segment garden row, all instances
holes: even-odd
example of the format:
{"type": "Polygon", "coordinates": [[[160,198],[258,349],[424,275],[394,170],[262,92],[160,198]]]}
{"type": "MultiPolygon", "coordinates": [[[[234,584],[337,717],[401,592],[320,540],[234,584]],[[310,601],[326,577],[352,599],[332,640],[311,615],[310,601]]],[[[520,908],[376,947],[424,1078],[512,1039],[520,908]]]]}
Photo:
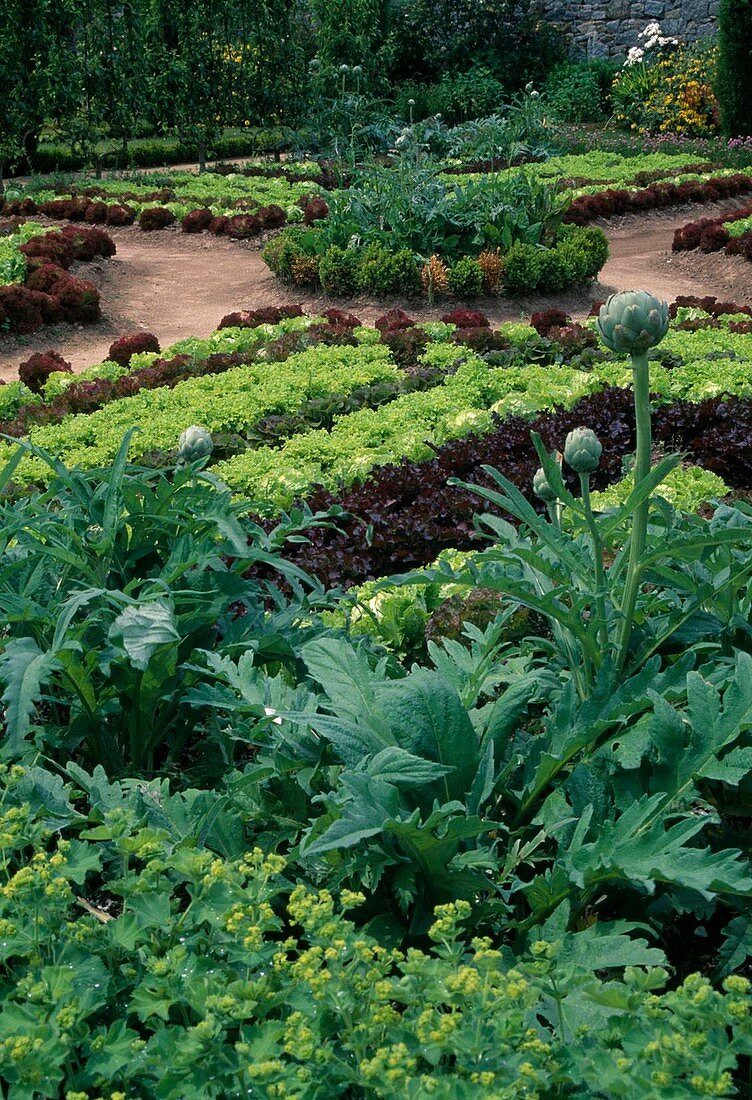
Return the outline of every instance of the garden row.
{"type": "Polygon", "coordinates": [[[39,214],[58,219],[116,226],[138,223],[142,229],[149,231],[166,227],[179,221],[185,232],[211,231],[241,238],[260,234],[262,229],[277,228],[289,221],[309,222],[326,214],[326,203],[316,195],[320,185],[308,182],[315,172],[304,170],[302,178],[291,172],[285,175],[268,176],[259,168],[259,175],[243,173],[208,173],[198,176],[186,172],[126,181],[99,181],[95,184],[50,190],[36,183],[27,187],[11,190],[0,205],[0,214],[7,216],[33,216],[39,214]]]}
{"type": "Polygon", "coordinates": [[[730,214],[726,214],[713,218],[703,218],[676,229],[672,246],[674,252],[698,250],[706,254],[722,251],[727,255],[740,256],[747,260],[752,260],[752,206],[748,205],[730,214]]]}
{"type": "Polygon", "coordinates": [[[36,223],[25,223],[0,240],[0,331],[31,333],[43,325],[65,321],[81,324],[96,322],[100,317],[99,292],[93,283],[70,274],[69,269],[74,262],[89,261],[99,256],[112,257],[117,249],[110,236],[101,229],[69,226],[57,231],[36,223]]]}
{"type": "MultiPolygon", "coordinates": [[[[192,424],[201,424],[216,437],[212,471],[255,509],[279,511],[303,496],[317,507],[340,505],[352,516],[338,531],[314,531],[309,544],[295,552],[308,569],[328,582],[350,584],[430,561],[445,547],[465,548],[474,544],[473,499],[462,490],[446,488],[452,475],[484,482],[483,464],[499,467],[527,492],[538,460],[529,441],[530,421],[552,447],[580,422],[593,426],[605,444],[601,486],[618,479],[622,460],[634,441],[626,367],[594,346],[594,333],[554,310],[534,317],[535,326],[505,325],[494,332],[483,315],[457,310],[438,323],[417,326],[402,311],[391,311],[371,329],[339,310],[324,318],[286,317],[272,310],[226,318],[234,323],[205,341],[188,341],[161,355],[122,344],[113,351],[121,360],[90,369],[85,378],[52,371],[59,362],[31,359],[25,376],[42,394],[34,395],[21,381],[0,389],[4,434],[22,436],[84,470],[111,463],[126,429],[137,426],[130,454],[154,464],[174,462],[178,433],[192,424]]],[[[684,300],[678,307],[679,324],[650,368],[658,439],[741,488],[752,439],[752,343],[750,311],[724,302],[684,300]],[[697,326],[699,315],[716,327],[697,326]]],[[[44,477],[44,465],[28,457],[18,469],[21,478],[44,477]]]]}

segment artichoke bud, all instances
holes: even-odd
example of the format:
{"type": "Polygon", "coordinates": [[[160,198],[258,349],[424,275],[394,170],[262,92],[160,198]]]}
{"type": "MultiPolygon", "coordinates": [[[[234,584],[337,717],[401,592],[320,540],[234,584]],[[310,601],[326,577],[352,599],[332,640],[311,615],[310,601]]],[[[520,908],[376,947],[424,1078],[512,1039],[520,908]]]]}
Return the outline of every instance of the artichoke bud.
{"type": "Polygon", "coordinates": [[[178,459],[185,463],[190,463],[211,455],[213,448],[213,443],[211,435],[205,428],[193,425],[184,430],[180,436],[178,446],[178,459]]]}
{"type": "Polygon", "coordinates": [[[556,501],[557,495],[555,491],[551,486],[547,479],[543,468],[539,468],[536,472],[533,478],[533,489],[535,494],[541,499],[548,503],[556,501]]]}
{"type": "Polygon", "coordinates": [[[669,330],[669,305],[645,291],[629,291],[612,295],[600,309],[597,326],[601,339],[611,350],[619,352],[644,352],[660,343],[669,330]]]}
{"type": "Polygon", "coordinates": [[[596,470],[599,464],[602,451],[602,445],[594,432],[586,427],[578,427],[569,432],[565,441],[564,458],[568,465],[578,474],[589,474],[596,470]]]}

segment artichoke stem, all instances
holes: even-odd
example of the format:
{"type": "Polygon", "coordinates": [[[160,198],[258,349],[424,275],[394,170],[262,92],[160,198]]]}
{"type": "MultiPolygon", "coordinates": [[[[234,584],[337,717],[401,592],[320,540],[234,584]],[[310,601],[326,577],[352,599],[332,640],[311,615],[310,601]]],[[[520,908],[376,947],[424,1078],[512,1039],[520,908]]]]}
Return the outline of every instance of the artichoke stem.
{"type": "Polygon", "coordinates": [[[603,544],[598,527],[593,514],[590,498],[590,473],[580,473],[580,480],[582,501],[585,511],[586,522],[590,533],[593,547],[596,588],[595,604],[598,621],[598,635],[604,656],[608,649],[608,625],[605,595],[605,575],[603,557],[603,544]]]}
{"type": "MultiPolygon", "coordinates": [[[[622,605],[622,620],[618,651],[617,668],[620,672],[625,664],[642,573],[642,561],[646,540],[649,498],[636,507],[633,517],[629,560],[622,605]]],[[[632,354],[636,424],[636,459],[634,469],[634,482],[636,488],[650,472],[652,447],[649,372],[647,352],[634,352],[632,354]]]]}

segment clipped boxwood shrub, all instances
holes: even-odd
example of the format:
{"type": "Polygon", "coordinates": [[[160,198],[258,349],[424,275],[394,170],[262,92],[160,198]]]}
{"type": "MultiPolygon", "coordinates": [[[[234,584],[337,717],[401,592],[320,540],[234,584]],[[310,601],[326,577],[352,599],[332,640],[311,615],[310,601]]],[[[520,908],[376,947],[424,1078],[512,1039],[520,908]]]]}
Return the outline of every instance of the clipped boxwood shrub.
{"type": "Polygon", "coordinates": [[[478,296],[483,292],[484,276],[482,268],[477,260],[468,256],[461,259],[451,268],[448,274],[448,285],[451,292],[460,298],[470,298],[478,296]]]}
{"type": "Polygon", "coordinates": [[[527,293],[536,289],[542,276],[543,266],[541,256],[541,250],[533,245],[520,242],[515,242],[506,254],[503,281],[505,290],[511,294],[520,294],[527,293]]]}
{"type": "Polygon", "coordinates": [[[575,278],[575,263],[579,258],[579,254],[575,249],[570,249],[570,257],[559,248],[539,251],[540,270],[537,288],[542,291],[547,292],[562,291],[576,281],[580,281],[575,278]]]}
{"type": "Polygon", "coordinates": [[[375,243],[366,247],[361,254],[357,277],[357,288],[365,293],[381,296],[399,293],[412,293],[420,288],[420,274],[418,264],[413,253],[407,249],[392,253],[382,245],[375,243]]]}
{"type": "Polygon", "coordinates": [[[301,239],[302,235],[310,235],[311,230],[297,230],[292,228],[282,232],[267,243],[262,252],[262,257],[269,267],[282,281],[291,282],[293,277],[293,266],[296,261],[311,254],[312,249],[307,249],[302,246],[301,239]]]}
{"type": "Polygon", "coordinates": [[[337,246],[330,246],[322,256],[319,268],[319,275],[322,286],[326,293],[340,297],[350,297],[356,292],[359,261],[359,254],[354,250],[348,250],[342,249],[337,246]]]}

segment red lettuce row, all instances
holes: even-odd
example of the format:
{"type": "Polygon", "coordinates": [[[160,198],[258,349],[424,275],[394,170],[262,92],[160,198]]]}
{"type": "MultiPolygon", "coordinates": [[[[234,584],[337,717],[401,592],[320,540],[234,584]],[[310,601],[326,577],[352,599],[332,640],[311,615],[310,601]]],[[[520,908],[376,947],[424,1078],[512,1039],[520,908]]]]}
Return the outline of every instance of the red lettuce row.
{"type": "Polygon", "coordinates": [[[726,224],[752,217],[752,204],[732,213],[715,218],[701,219],[683,226],[676,230],[672,244],[673,252],[698,250],[706,254],[723,250],[728,255],[739,255],[752,262],[752,230],[748,230],[736,236],[731,236],[726,224]]]}
{"type": "Polygon", "coordinates": [[[26,259],[26,284],[9,284],[0,286],[0,326],[25,335],[45,325],[65,321],[82,324],[97,322],[101,318],[99,292],[92,282],[71,275],[68,269],[74,261],[88,261],[97,256],[109,257],[115,254],[116,248],[112,238],[101,229],[67,226],[60,231],[33,237],[19,249],[26,259]]]}
{"type": "MultiPolygon", "coordinates": [[[[137,218],[137,212],[127,201],[156,202],[142,210],[138,218],[139,227],[146,232],[170,227],[176,220],[175,214],[162,204],[175,200],[175,195],[167,188],[144,195],[138,196],[126,192],[115,202],[106,202],[84,193],[70,197],[62,197],[37,204],[32,198],[26,198],[19,202],[0,202],[0,214],[7,216],[31,216],[39,214],[55,219],[113,226],[133,225],[137,218]]],[[[215,217],[207,207],[199,207],[188,212],[181,220],[181,229],[187,233],[208,231],[215,235],[225,235],[235,239],[246,239],[259,235],[262,231],[280,228],[287,223],[287,212],[276,203],[260,207],[246,199],[239,199],[233,204],[240,211],[235,215],[215,217]]],[[[328,206],[325,200],[316,196],[306,196],[297,203],[303,212],[304,223],[310,225],[328,215],[328,206]]]]}
{"type": "MultiPolygon", "coordinates": [[[[571,409],[528,420],[516,417],[500,420],[492,433],[456,440],[436,449],[436,458],[422,462],[403,462],[377,469],[367,481],[339,494],[318,490],[306,499],[313,510],[338,504],[349,514],[337,521],[338,529],[319,529],[309,532],[309,541],[294,550],[295,561],[329,586],[349,587],[379,577],[427,565],[445,548],[470,549],[484,545],[473,519],[476,513],[494,508],[466,490],[447,484],[450,478],[494,487],[483,466],[490,465],[504,473],[535,505],[541,505],[532,494],[532,480],[539,461],[531,442],[531,431],[537,431],[550,449],[561,448],[568,431],[583,424],[593,428],[603,444],[602,462],[594,478],[595,487],[602,488],[621,477],[623,459],[636,445],[632,390],[608,388],[576,403],[571,409]]],[[[697,404],[681,400],[654,410],[654,439],[668,450],[686,452],[692,462],[721,476],[731,487],[750,488],[752,464],[752,399],[716,398],[697,404]]]]}
{"type": "Polygon", "coordinates": [[[707,181],[690,180],[679,183],[665,182],[632,191],[624,189],[607,189],[592,195],[583,195],[573,201],[563,220],[572,224],[583,226],[598,218],[604,218],[691,203],[710,203],[752,192],[752,176],[740,173],[735,175],[714,177],[707,181]]]}

